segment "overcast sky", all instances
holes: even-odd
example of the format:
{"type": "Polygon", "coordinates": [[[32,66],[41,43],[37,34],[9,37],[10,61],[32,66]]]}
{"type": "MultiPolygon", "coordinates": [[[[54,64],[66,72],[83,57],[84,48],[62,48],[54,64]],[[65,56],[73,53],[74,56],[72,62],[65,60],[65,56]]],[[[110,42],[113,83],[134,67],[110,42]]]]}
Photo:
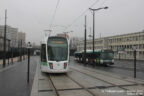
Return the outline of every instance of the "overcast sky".
{"type": "Polygon", "coordinates": [[[90,33],[90,27],[92,30],[92,14],[90,10],[87,10],[91,5],[96,4],[91,8],[97,8],[105,6],[109,6],[109,9],[105,10],[100,10],[95,13],[95,34],[97,38],[100,36],[100,32],[102,37],[128,33],[138,32],[144,30],[144,0],[59,0],[59,3],[56,12],[55,16],[54,14],[55,10],[58,0],[0,0],[0,25],[4,25],[4,10],[7,9],[8,13],[8,25],[13,26],[11,27],[16,27],[21,31],[26,33],[26,40],[29,41],[37,43],[35,44],[39,44],[39,43],[43,37],[44,34],[44,30],[48,30],[50,29],[50,25],[52,25],[51,29],[53,30],[52,36],[58,33],[62,33],[64,31],[72,31],[74,32],[69,34],[72,36],[83,37],[84,31],[84,16],[87,15],[87,28],[88,36],[90,33]],[[64,30],[66,26],[67,28],[68,29],[64,30]],[[80,14],[84,13],[82,16],[80,14]]]}

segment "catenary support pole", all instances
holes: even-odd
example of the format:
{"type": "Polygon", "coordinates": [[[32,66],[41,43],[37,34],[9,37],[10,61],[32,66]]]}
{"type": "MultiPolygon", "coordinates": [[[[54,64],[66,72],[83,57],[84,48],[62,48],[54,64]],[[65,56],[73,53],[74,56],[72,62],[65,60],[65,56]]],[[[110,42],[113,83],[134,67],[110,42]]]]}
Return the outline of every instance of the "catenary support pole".
{"type": "Polygon", "coordinates": [[[136,50],[134,50],[134,78],[136,78],[136,50]]]}
{"type": "Polygon", "coordinates": [[[6,65],[6,37],[7,25],[7,10],[5,10],[5,20],[4,33],[4,41],[3,45],[4,43],[3,48],[4,48],[3,53],[3,67],[7,66],[6,65]]]}
{"type": "Polygon", "coordinates": [[[85,17],[85,28],[84,37],[85,35],[84,39],[85,37],[84,42],[84,62],[86,65],[86,51],[87,47],[86,49],[86,43],[87,39],[86,36],[87,38],[86,27],[86,15],[85,17]]]}

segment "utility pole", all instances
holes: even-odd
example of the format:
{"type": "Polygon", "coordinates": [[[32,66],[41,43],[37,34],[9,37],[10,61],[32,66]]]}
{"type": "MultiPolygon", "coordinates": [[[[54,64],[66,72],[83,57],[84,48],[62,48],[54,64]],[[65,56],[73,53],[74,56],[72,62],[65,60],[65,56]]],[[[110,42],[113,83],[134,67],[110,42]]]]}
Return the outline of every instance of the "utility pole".
{"type": "Polygon", "coordinates": [[[6,63],[6,37],[7,25],[7,10],[5,10],[5,20],[4,33],[4,42],[3,45],[4,43],[3,47],[4,45],[3,49],[4,47],[3,56],[3,67],[5,67],[6,63]]]}
{"type": "Polygon", "coordinates": [[[13,47],[11,47],[11,62],[13,65],[13,47]]]}
{"type": "Polygon", "coordinates": [[[97,11],[103,9],[108,9],[108,7],[101,7],[103,8],[99,8],[95,9],[89,8],[93,13],[93,60],[94,58],[94,51],[95,43],[94,45],[95,32],[95,11],[97,11]]]}
{"type": "Polygon", "coordinates": [[[136,48],[134,51],[134,78],[136,78],[136,48]]]}
{"type": "Polygon", "coordinates": [[[20,61],[22,61],[22,39],[20,42],[21,45],[19,46],[21,47],[20,50],[20,61]]]}
{"type": "Polygon", "coordinates": [[[84,37],[85,35],[84,44],[84,62],[86,65],[86,40],[87,42],[86,38],[87,40],[86,36],[87,36],[86,30],[87,32],[86,27],[86,15],[85,18],[85,28],[84,37]]]}

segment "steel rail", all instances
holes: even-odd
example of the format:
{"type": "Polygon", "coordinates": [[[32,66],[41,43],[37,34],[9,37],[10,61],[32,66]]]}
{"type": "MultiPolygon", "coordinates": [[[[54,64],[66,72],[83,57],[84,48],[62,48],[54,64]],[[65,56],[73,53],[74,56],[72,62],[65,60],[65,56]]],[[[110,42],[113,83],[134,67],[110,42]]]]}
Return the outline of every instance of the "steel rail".
{"type": "Polygon", "coordinates": [[[52,86],[53,91],[55,94],[55,96],[60,96],[57,89],[56,88],[51,78],[50,74],[48,74],[48,76],[50,83],[52,86]]]}
{"type": "Polygon", "coordinates": [[[82,85],[71,77],[67,74],[66,76],[77,84],[89,93],[93,96],[96,96],[94,93],[89,90],[91,88],[87,88],[82,85]]]}
{"type": "Polygon", "coordinates": [[[76,69],[72,68],[70,68],[76,71],[86,75],[95,79],[97,79],[101,81],[105,82],[112,85],[116,87],[118,87],[124,90],[128,90],[127,89],[122,87],[122,85],[118,85],[114,84],[102,79],[96,77],[91,75],[84,72],[82,72],[76,69]]]}

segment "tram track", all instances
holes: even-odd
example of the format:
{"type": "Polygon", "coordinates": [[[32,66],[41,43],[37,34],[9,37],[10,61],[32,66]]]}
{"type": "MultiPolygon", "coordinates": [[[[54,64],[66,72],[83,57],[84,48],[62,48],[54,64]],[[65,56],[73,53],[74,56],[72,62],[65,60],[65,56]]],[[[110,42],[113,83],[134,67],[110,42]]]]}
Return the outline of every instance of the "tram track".
{"type": "MultiPolygon", "coordinates": [[[[50,93],[51,93],[51,92],[55,94],[51,96],[67,96],[62,94],[67,94],[69,92],[75,92],[73,93],[78,92],[85,92],[84,94],[88,93],[91,96],[98,96],[95,94],[97,94],[95,90],[99,90],[99,92],[101,92],[100,90],[106,90],[110,88],[110,89],[113,88],[117,88],[115,87],[122,89],[120,90],[124,90],[124,92],[128,92],[126,91],[130,89],[127,89],[127,87],[135,86],[139,85],[135,82],[133,82],[126,80],[122,77],[123,78],[118,78],[117,76],[117,78],[114,76],[103,74],[101,72],[92,70],[85,68],[83,68],[79,70],[78,68],[72,67],[71,68],[71,72],[74,72],[73,74],[73,75],[68,73],[66,74],[59,75],[55,74],[57,75],[49,74],[45,74],[46,78],[48,78],[48,82],[50,82],[51,87],[50,91],[49,89],[43,90],[43,89],[38,92],[47,93],[45,92],[50,93]],[[79,82],[81,81],[77,79],[74,74],[78,74],[76,73],[75,72],[82,73],[83,74],[92,78],[96,80],[96,79],[104,82],[109,84],[111,85],[105,86],[106,85],[102,86],[87,86],[87,84],[85,85],[86,84],[79,82]],[[95,73],[104,75],[110,77],[123,80],[124,81],[126,81],[131,82],[131,83],[119,85],[115,83],[111,82],[108,82],[110,81],[102,78],[96,77],[95,75],[89,74],[91,73],[95,73]],[[72,82],[76,83],[76,85],[80,86],[79,88],[77,87],[72,88],[65,86],[65,85],[64,83],[62,87],[60,87],[58,83],[55,82],[58,80],[60,80],[60,82],[63,80],[58,78],[62,78],[67,79],[68,77],[71,81],[72,82]]],[[[43,78],[40,78],[40,80],[42,79],[43,81],[43,78]]],[[[102,96],[106,96],[104,95],[99,95],[102,96]]],[[[85,82],[84,80],[83,82],[85,82]]]]}
{"type": "Polygon", "coordinates": [[[77,85],[81,87],[79,88],[71,88],[57,89],[55,85],[55,82],[52,80],[55,80],[51,78],[54,78],[52,77],[56,75],[49,74],[45,74],[45,76],[49,79],[39,79],[42,80],[48,80],[49,81],[52,88],[49,90],[41,90],[38,92],[54,92],[55,96],[63,96],[58,93],[60,92],[75,91],[83,90],[90,94],[90,96],[98,96],[96,94],[91,91],[91,89],[97,89],[97,88],[101,89],[111,87],[115,87],[113,86],[102,86],[90,87],[86,87],[81,84],[71,76],[67,74],[63,74],[73,82],[77,84],[77,85]]]}
{"type": "MultiPolygon", "coordinates": [[[[126,86],[134,86],[139,84],[133,84],[121,85],[117,85],[113,83],[109,82],[106,80],[101,79],[91,75],[85,72],[83,72],[79,70],[72,68],[70,68],[76,71],[86,75],[95,79],[97,79],[101,81],[105,82],[112,85],[112,86],[109,87],[118,87],[126,91],[127,91],[127,89],[123,87],[126,86]]],[[[129,82],[130,82],[130,81],[129,80],[129,82]]],[[[133,83],[133,82],[132,81],[132,83],[133,83]]],[[[107,87],[106,86],[106,88],[107,88],[107,87]]]]}
{"type": "Polygon", "coordinates": [[[54,91],[55,96],[60,96],[57,89],[56,88],[51,78],[51,76],[52,75],[48,74],[48,78],[52,87],[53,93],[54,91]]]}
{"type": "MultiPolygon", "coordinates": [[[[38,80],[42,81],[46,80],[50,86],[51,87],[47,88],[43,89],[43,88],[40,90],[39,91],[41,94],[46,93],[48,94],[53,93],[53,95],[51,96],[68,96],[65,94],[80,94],[77,92],[84,92],[84,96],[106,96],[108,95],[97,95],[97,91],[102,93],[99,94],[103,94],[104,89],[105,90],[109,90],[109,88],[111,89],[116,88],[120,88],[124,92],[128,92],[129,88],[128,90],[127,87],[137,86],[139,84],[133,83],[121,84],[117,84],[109,81],[109,80],[97,77],[96,77],[97,75],[91,73],[93,73],[96,71],[91,72],[90,73],[88,69],[87,71],[84,69],[79,69],[78,71],[78,69],[74,67],[75,68],[71,68],[72,70],[70,71],[74,73],[58,74],[50,74],[46,73],[42,74],[43,76],[38,80]],[[80,75],[84,76],[82,75],[89,76],[86,78],[90,77],[92,81],[97,80],[103,81],[104,82],[108,84],[111,84],[109,85],[98,85],[96,84],[93,86],[86,84],[87,83],[82,77],[79,81],[77,77],[78,76],[82,76],[80,75]],[[80,87],[70,87],[66,85],[69,85],[74,84],[74,83],[78,86],[80,87]],[[65,81],[69,80],[70,82],[61,81],[65,79],[66,79],[68,79],[65,81]],[[57,82],[58,80],[60,84],[61,83],[63,83],[59,85],[57,82]],[[76,77],[76,75],[78,72],[79,74],[76,77]],[[83,80],[83,83],[80,81],[83,80]],[[87,94],[89,95],[86,95],[87,94]]],[[[83,95],[81,95],[79,96],[83,96],[83,95]]],[[[97,74],[99,74],[98,72],[97,74]]],[[[103,75],[105,75],[104,73],[103,75]]],[[[119,79],[118,77],[117,79],[119,79]]],[[[45,94],[44,96],[46,96],[45,94]]]]}
{"type": "Polygon", "coordinates": [[[51,89],[49,90],[41,90],[38,92],[52,92],[56,95],[53,96],[62,96],[62,95],[58,93],[62,92],[73,91],[78,91],[83,90],[89,93],[90,95],[91,96],[97,96],[95,94],[90,91],[90,89],[95,89],[95,87],[89,87],[87,88],[85,87],[75,80],[70,76],[66,74],[61,75],[64,76],[66,76],[68,78],[73,82],[77,84],[77,85],[81,87],[79,88],[64,88],[60,89],[58,88],[57,90],[55,82],[52,80],[55,80],[51,78],[54,78],[52,77],[56,75],[51,74],[44,74],[44,77],[45,75],[47,79],[39,79],[42,80],[48,80],[48,81],[50,84],[51,85],[51,89]]]}
{"type": "Polygon", "coordinates": [[[70,79],[81,87],[86,91],[92,95],[92,96],[96,96],[94,93],[89,90],[91,88],[87,88],[85,87],[81,84],[75,80],[70,76],[67,74],[66,76],[70,78],[70,79]]]}
{"type": "MultiPolygon", "coordinates": [[[[121,75],[120,77],[118,76],[113,75],[115,74],[111,75],[110,74],[110,72],[108,72],[109,74],[102,74],[104,75],[111,76],[111,77],[119,79],[133,83],[137,83],[134,81],[126,80],[126,78],[129,79],[128,77],[121,75]]],[[[101,74],[103,73],[99,72],[95,71],[97,70],[91,70],[86,68],[84,69],[92,72],[96,72],[101,74]]],[[[140,79],[136,79],[138,80],[144,82],[144,81],[140,79]]],[[[141,84],[144,85],[143,83],[141,84]]],[[[101,71],[101,70],[100,69],[100,71],[101,71]]]]}
{"type": "MultiPolygon", "coordinates": [[[[123,75],[117,76],[116,77],[113,73],[113,75],[108,74],[104,74],[110,76],[114,78],[120,79],[126,81],[133,83],[136,83],[135,79],[131,80],[127,80],[127,79],[131,79],[130,78],[123,75]]],[[[133,68],[125,68],[117,66],[107,66],[110,67],[121,69],[119,68],[124,69],[126,70],[129,69],[132,71],[133,71],[133,68]]],[[[86,70],[93,72],[96,72],[101,74],[101,72],[97,72],[96,70],[93,70],[85,68],[83,69],[86,70]]],[[[136,79],[140,81],[140,82],[144,82],[144,80],[140,79],[136,79]]],[[[139,72],[139,71],[142,72],[140,70],[136,70],[139,72]]],[[[104,71],[102,70],[98,69],[101,71],[104,71]]],[[[144,85],[143,83],[140,84],[144,85]]],[[[106,71],[105,71],[106,73],[108,72],[106,71]]],[[[92,67],[87,67],[90,68],[92,67]]],[[[143,69],[142,71],[144,71],[143,69]]],[[[109,71],[108,73],[110,73],[109,71]]],[[[93,67],[93,69],[94,69],[94,68],[93,67]]]]}

